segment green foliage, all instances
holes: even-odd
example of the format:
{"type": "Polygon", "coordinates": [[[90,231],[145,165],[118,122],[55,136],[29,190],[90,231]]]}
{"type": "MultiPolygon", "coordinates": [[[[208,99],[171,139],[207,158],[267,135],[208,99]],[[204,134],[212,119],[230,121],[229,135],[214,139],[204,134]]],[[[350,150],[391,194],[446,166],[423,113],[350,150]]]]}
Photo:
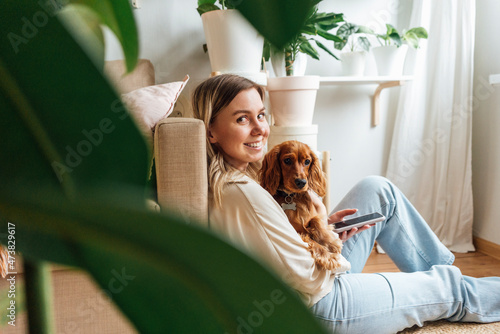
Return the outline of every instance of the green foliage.
{"type": "Polygon", "coordinates": [[[403,40],[409,45],[414,48],[418,48],[420,39],[426,39],[428,38],[428,34],[425,28],[421,27],[417,27],[403,32],[403,40]]]}
{"type": "MultiPolygon", "coordinates": [[[[2,142],[0,153],[0,235],[5,235],[8,221],[16,225],[16,252],[20,252],[27,261],[49,261],[80,268],[89,272],[140,332],[207,333],[236,332],[237,328],[252,326],[255,332],[280,333],[323,333],[323,329],[295,293],[264,267],[229,243],[193,222],[180,219],[167,211],[161,215],[149,212],[145,207],[146,181],[150,151],[119,97],[87,52],[92,45],[69,33],[54,10],[45,2],[19,0],[4,3],[0,16],[0,28],[7,37],[0,40],[0,127],[2,142]],[[255,325],[250,317],[257,313],[262,321],[255,325]]],[[[87,7],[119,36],[130,71],[137,60],[137,33],[128,1],[75,1],[87,7]]],[[[266,0],[270,6],[275,6],[283,2],[266,0]]],[[[247,18],[256,14],[251,11],[246,11],[247,18]]]]}
{"type": "Polygon", "coordinates": [[[338,59],[336,55],[326,46],[320,40],[320,38],[327,41],[342,42],[340,37],[329,32],[337,27],[340,23],[344,21],[343,14],[319,12],[317,6],[322,0],[312,0],[310,9],[307,12],[305,21],[299,32],[292,37],[283,47],[273,47],[272,43],[268,41],[265,42],[263,58],[267,61],[269,59],[271,52],[275,52],[284,53],[285,57],[285,64],[287,71],[287,75],[293,75],[293,65],[296,55],[300,52],[308,55],[314,59],[319,60],[319,53],[311,43],[312,41],[318,47],[323,50],[336,59],[338,59]]]}
{"type": "MultiPolygon", "coordinates": [[[[311,330],[315,333],[323,333],[322,329],[296,295],[278,279],[250,257],[193,222],[189,223],[172,215],[165,216],[147,212],[130,194],[135,190],[112,187],[76,201],[68,201],[63,196],[52,193],[42,199],[21,193],[9,198],[0,193],[0,211],[17,224],[18,244],[23,245],[26,240],[22,237],[26,230],[31,230],[41,238],[47,237],[69,243],[72,251],[76,256],[75,266],[86,268],[141,333],[161,332],[184,333],[213,333],[236,332],[236,328],[243,323],[252,324],[251,314],[259,313],[263,320],[255,330],[263,332],[276,333],[282,330],[287,333],[303,333],[311,330]]],[[[40,245],[22,246],[25,256],[32,258],[46,257],[47,253],[40,245]]],[[[51,260],[63,259],[60,254],[51,254],[51,260]]]]}
{"type": "Polygon", "coordinates": [[[116,36],[123,48],[127,70],[132,71],[137,62],[139,52],[137,28],[136,27],[134,17],[129,4],[128,1],[98,0],[69,0],[69,3],[79,5],[85,6],[93,11],[98,17],[101,23],[109,28],[116,36]]]}
{"type": "Polygon", "coordinates": [[[359,49],[366,51],[369,51],[371,44],[368,39],[365,35],[372,35],[375,33],[367,27],[363,26],[357,25],[353,23],[346,22],[337,29],[336,35],[343,40],[340,42],[334,42],[334,47],[338,50],[343,50],[347,46],[350,51],[355,51],[359,49]]]}
{"type": "Polygon", "coordinates": [[[414,48],[418,48],[420,39],[428,39],[428,34],[425,28],[421,27],[413,28],[409,30],[405,30],[400,34],[395,27],[389,24],[386,24],[386,32],[383,34],[376,34],[377,38],[378,38],[381,45],[395,45],[398,47],[402,45],[405,42],[410,46],[414,48]]]}
{"type": "Polygon", "coordinates": [[[200,15],[200,16],[206,12],[212,11],[215,10],[236,9],[241,2],[241,0],[198,0],[198,5],[197,10],[200,15]],[[216,1],[218,4],[220,5],[216,5],[216,1]]]}

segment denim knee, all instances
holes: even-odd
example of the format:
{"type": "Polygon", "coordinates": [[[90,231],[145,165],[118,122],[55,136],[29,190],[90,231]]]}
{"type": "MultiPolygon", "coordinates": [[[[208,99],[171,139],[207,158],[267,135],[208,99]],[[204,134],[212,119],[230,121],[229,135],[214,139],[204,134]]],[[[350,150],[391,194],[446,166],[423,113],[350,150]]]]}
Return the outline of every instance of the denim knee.
{"type": "Polygon", "coordinates": [[[356,190],[356,192],[367,194],[377,194],[379,198],[381,203],[390,204],[394,204],[395,202],[394,189],[395,187],[390,180],[381,176],[373,175],[371,176],[367,176],[360,180],[354,187],[356,190]]]}

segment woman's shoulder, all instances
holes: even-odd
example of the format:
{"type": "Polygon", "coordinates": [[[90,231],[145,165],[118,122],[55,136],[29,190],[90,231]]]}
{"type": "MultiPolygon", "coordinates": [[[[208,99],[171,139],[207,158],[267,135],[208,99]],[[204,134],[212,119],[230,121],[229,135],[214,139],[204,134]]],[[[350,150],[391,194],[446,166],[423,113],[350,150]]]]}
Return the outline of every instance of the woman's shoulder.
{"type": "Polygon", "coordinates": [[[259,183],[250,177],[246,175],[241,175],[240,177],[234,178],[227,183],[223,190],[225,195],[235,195],[238,193],[242,193],[247,194],[251,196],[256,195],[258,196],[267,195],[271,196],[259,183]]]}
{"type": "Polygon", "coordinates": [[[227,183],[223,191],[223,203],[226,204],[233,203],[236,205],[242,205],[245,201],[252,206],[256,212],[275,212],[275,210],[281,213],[281,209],[270,193],[260,186],[261,185],[248,176],[242,176],[242,177],[227,183]]]}
{"type": "Polygon", "coordinates": [[[229,199],[235,196],[239,197],[243,196],[249,199],[262,199],[262,196],[266,197],[271,195],[263,188],[253,179],[245,175],[244,174],[227,182],[223,189],[223,195],[224,199],[229,199]]]}

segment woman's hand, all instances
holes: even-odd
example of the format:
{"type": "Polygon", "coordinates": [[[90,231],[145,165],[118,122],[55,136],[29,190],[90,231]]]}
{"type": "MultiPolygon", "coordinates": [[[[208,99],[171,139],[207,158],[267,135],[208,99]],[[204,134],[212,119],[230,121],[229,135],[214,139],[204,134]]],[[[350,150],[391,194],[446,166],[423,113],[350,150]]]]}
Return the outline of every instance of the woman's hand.
{"type": "MultiPolygon", "coordinates": [[[[341,221],[347,216],[351,215],[357,212],[357,209],[343,209],[345,210],[341,210],[334,213],[328,217],[328,224],[332,224],[341,221]]],[[[376,224],[369,224],[363,226],[359,228],[355,227],[349,230],[339,233],[339,238],[344,242],[356,234],[366,230],[375,225],[376,224]]]]}

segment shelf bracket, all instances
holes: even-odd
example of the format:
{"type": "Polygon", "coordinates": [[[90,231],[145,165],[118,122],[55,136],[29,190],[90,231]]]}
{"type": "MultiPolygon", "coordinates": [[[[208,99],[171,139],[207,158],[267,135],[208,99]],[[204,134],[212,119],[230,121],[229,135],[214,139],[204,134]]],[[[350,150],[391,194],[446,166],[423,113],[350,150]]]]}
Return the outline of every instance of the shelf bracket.
{"type": "Polygon", "coordinates": [[[392,81],[381,83],[379,84],[374,93],[372,100],[372,125],[373,127],[377,126],[380,122],[380,94],[383,89],[397,86],[401,86],[405,84],[405,80],[398,81],[400,80],[396,81],[392,81]]]}

